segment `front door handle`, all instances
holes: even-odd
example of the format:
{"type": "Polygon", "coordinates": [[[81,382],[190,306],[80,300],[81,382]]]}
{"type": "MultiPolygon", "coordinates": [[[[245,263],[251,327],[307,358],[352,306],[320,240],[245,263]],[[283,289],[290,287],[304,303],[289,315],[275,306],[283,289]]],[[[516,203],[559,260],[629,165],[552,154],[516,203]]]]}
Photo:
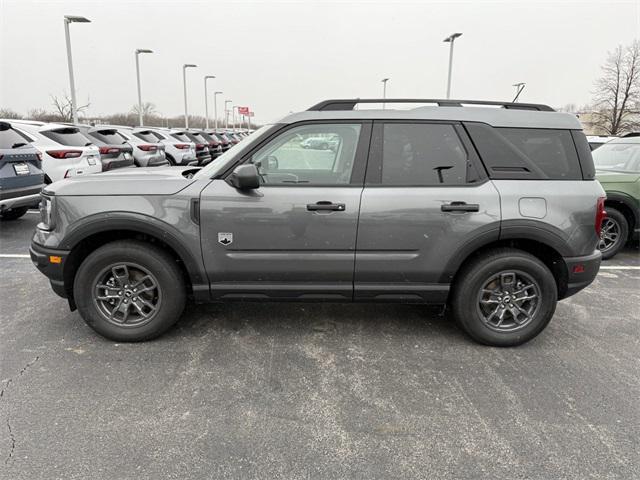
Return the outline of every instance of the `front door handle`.
{"type": "Polygon", "coordinates": [[[479,212],[479,204],[468,204],[465,202],[459,201],[455,201],[450,203],[441,205],[441,212],[479,212]]]}
{"type": "Polygon", "coordinates": [[[320,201],[314,204],[307,204],[306,208],[309,211],[345,211],[346,207],[344,203],[333,203],[329,201],[320,201]]]}

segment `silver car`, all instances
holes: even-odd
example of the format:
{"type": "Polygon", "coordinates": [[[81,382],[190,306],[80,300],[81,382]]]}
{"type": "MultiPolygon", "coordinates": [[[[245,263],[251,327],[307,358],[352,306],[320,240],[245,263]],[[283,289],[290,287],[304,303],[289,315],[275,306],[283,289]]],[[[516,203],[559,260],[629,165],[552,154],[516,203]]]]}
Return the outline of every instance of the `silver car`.
{"type": "Polygon", "coordinates": [[[493,346],[517,346],[539,335],[551,320],[558,300],[572,296],[595,280],[602,256],[597,248],[604,211],[605,192],[597,181],[589,146],[576,116],[555,112],[546,105],[449,100],[422,100],[427,106],[410,110],[353,110],[356,103],[381,103],[381,99],[329,100],[264,127],[202,169],[162,168],[118,172],[107,175],[67,180],[44,189],[41,220],[31,243],[31,257],[59,294],[100,334],[117,341],[141,341],[158,336],[178,321],[186,302],[266,300],[433,303],[447,305],[460,326],[476,341],[493,346]],[[300,138],[337,137],[335,150],[303,149],[300,138]]]}
{"type": "Polygon", "coordinates": [[[126,138],[127,143],[132,147],[132,152],[136,166],[141,167],[153,167],[170,165],[165,154],[165,145],[159,141],[159,139],[153,135],[152,131],[139,128],[135,129],[135,133],[133,127],[121,126],[113,126],[121,135],[126,138]]]}

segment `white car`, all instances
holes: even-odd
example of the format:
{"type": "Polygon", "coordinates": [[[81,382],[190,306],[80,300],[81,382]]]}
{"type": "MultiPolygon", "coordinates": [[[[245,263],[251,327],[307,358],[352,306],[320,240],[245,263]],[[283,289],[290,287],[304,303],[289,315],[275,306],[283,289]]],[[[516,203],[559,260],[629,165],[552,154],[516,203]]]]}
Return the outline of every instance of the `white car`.
{"type": "Polygon", "coordinates": [[[45,175],[45,183],[51,183],[65,178],[102,172],[102,165],[98,147],[92,144],[90,140],[81,133],[78,128],[72,126],[60,124],[21,120],[10,120],[9,123],[17,130],[24,134],[32,144],[42,155],[42,169],[45,175]]]}
{"type": "Polygon", "coordinates": [[[148,135],[153,134],[161,144],[165,145],[165,156],[171,165],[197,165],[196,147],[194,142],[188,142],[179,140],[172,135],[173,131],[165,128],[151,127],[137,127],[133,129],[133,134],[142,140],[150,142],[154,140],[148,135]]]}
{"type": "Polygon", "coordinates": [[[619,137],[611,136],[604,136],[590,135],[592,136],[587,136],[587,140],[590,146],[591,150],[594,150],[606,143],[610,141],[618,138],[619,137]]]}

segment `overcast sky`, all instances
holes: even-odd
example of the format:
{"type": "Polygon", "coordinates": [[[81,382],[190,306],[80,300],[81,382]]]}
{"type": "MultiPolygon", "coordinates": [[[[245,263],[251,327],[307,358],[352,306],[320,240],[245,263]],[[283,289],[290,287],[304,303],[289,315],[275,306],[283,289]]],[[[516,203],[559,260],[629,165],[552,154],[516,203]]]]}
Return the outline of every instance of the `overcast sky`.
{"type": "Polygon", "coordinates": [[[452,32],[464,32],[455,45],[452,98],[510,100],[514,93],[513,82],[527,82],[520,101],[541,102],[556,106],[588,103],[607,52],[640,36],[640,0],[608,1],[378,1],[212,1],[120,0],[66,1],[0,0],[0,106],[24,113],[33,108],[51,108],[50,96],[69,92],[63,21],[63,14],[87,16],[93,23],[70,25],[78,101],[91,100],[90,116],[127,111],[137,102],[134,55],[135,48],[151,48],[157,53],[141,56],[143,100],[153,102],[162,114],[171,116],[183,113],[182,63],[197,63],[200,68],[188,70],[189,113],[204,115],[203,75],[217,75],[209,88],[223,91],[236,105],[249,106],[256,112],[256,121],[264,123],[331,97],[381,97],[381,78],[389,77],[387,97],[445,97],[449,45],[441,41],[452,32]]]}

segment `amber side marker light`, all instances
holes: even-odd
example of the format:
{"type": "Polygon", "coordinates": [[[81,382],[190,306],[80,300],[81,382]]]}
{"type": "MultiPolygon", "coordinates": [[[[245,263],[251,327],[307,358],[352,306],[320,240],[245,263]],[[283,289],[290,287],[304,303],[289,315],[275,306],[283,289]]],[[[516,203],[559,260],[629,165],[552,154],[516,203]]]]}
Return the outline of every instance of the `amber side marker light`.
{"type": "Polygon", "coordinates": [[[57,264],[63,263],[62,262],[62,257],[58,256],[49,256],[49,259],[50,263],[57,264]]]}

